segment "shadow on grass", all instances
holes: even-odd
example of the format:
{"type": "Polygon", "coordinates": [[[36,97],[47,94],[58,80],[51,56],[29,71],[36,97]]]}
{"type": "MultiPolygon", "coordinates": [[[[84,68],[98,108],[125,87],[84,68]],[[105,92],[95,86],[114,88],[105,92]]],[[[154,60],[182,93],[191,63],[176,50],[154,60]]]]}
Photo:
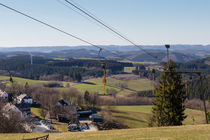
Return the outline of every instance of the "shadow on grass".
{"type": "Polygon", "coordinates": [[[125,114],[129,114],[127,112],[123,111],[115,110],[111,110],[112,113],[118,113],[125,114]]]}
{"type": "MultiPolygon", "coordinates": [[[[129,88],[125,88],[123,89],[129,90],[133,92],[134,92],[138,93],[139,91],[129,88]]],[[[120,89],[120,87],[107,84],[107,86],[114,88],[120,89]]]]}
{"type": "Polygon", "coordinates": [[[83,84],[96,85],[95,83],[89,82],[80,82],[83,84]]]}
{"type": "Polygon", "coordinates": [[[136,121],[144,123],[148,123],[148,122],[134,118],[125,116],[119,116],[117,115],[114,117],[119,118],[129,120],[136,121]]]}

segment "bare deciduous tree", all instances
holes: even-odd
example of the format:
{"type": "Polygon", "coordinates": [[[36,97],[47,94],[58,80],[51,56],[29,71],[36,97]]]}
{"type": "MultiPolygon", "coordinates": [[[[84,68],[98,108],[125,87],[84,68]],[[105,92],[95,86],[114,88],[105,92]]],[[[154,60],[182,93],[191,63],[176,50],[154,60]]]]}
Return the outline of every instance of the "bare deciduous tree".
{"type": "Polygon", "coordinates": [[[25,128],[24,127],[25,122],[18,113],[12,112],[9,113],[4,111],[3,108],[4,104],[0,102],[0,133],[21,133],[26,132],[25,128]],[[8,114],[7,116],[4,114],[8,114]]]}
{"type": "Polygon", "coordinates": [[[67,89],[63,90],[62,95],[63,99],[70,101],[70,102],[72,105],[76,105],[80,106],[83,105],[84,97],[83,99],[84,95],[76,89],[74,88],[69,88],[71,89],[67,89]]]}

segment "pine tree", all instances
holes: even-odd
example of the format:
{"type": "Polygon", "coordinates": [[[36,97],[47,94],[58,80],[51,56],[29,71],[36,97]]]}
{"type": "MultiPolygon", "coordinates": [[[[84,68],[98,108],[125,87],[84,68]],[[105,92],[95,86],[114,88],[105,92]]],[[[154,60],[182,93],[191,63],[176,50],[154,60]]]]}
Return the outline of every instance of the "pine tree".
{"type": "Polygon", "coordinates": [[[88,108],[88,105],[90,101],[90,95],[88,91],[86,89],[84,96],[85,102],[88,108]]]}
{"type": "Polygon", "coordinates": [[[25,94],[29,95],[29,85],[27,81],[25,84],[25,94]]]}
{"type": "Polygon", "coordinates": [[[10,79],[9,79],[12,84],[14,82],[12,76],[10,74],[10,79]]]}
{"type": "Polygon", "coordinates": [[[180,74],[176,73],[176,68],[173,62],[171,61],[170,60],[169,65],[170,66],[166,65],[164,66],[164,70],[161,74],[159,81],[159,85],[156,92],[156,96],[153,101],[153,108],[152,112],[153,114],[151,120],[151,126],[171,126],[182,125],[182,122],[186,117],[184,113],[185,107],[184,108],[184,103],[185,99],[186,99],[184,90],[184,86],[182,83],[182,78],[180,74]]]}

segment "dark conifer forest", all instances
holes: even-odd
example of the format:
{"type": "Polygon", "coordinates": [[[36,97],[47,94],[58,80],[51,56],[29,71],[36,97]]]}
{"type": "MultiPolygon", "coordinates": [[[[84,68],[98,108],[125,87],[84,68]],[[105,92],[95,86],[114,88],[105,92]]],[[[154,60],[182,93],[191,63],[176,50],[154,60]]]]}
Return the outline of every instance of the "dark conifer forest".
{"type": "Polygon", "coordinates": [[[38,57],[33,57],[33,64],[31,64],[31,60],[30,56],[17,56],[15,57],[4,58],[0,59],[0,70],[4,71],[10,75],[25,78],[40,80],[49,80],[70,81],[75,81],[79,82],[85,77],[91,76],[92,77],[99,77],[103,76],[103,70],[101,66],[104,62],[106,65],[107,73],[110,74],[115,74],[122,73],[124,68],[125,67],[129,67],[134,65],[131,63],[124,63],[111,60],[105,60],[83,59],[54,59],[38,57]]]}

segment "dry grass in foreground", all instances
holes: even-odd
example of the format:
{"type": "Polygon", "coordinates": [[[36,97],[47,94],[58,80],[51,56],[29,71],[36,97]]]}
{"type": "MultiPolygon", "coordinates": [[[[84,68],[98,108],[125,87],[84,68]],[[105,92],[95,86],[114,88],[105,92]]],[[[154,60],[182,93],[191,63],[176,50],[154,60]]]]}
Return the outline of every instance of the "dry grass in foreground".
{"type": "MultiPolygon", "coordinates": [[[[144,128],[134,129],[114,130],[105,131],[91,132],[84,132],[74,133],[70,132],[62,133],[56,133],[50,134],[50,140],[130,140],[128,139],[137,140],[153,139],[158,140],[176,140],[205,140],[210,139],[210,125],[190,125],[186,126],[172,127],[150,128],[144,128]]],[[[3,140],[20,140],[23,138],[31,138],[45,135],[47,134],[38,134],[32,133],[34,134],[0,134],[0,139],[3,140]]]]}

